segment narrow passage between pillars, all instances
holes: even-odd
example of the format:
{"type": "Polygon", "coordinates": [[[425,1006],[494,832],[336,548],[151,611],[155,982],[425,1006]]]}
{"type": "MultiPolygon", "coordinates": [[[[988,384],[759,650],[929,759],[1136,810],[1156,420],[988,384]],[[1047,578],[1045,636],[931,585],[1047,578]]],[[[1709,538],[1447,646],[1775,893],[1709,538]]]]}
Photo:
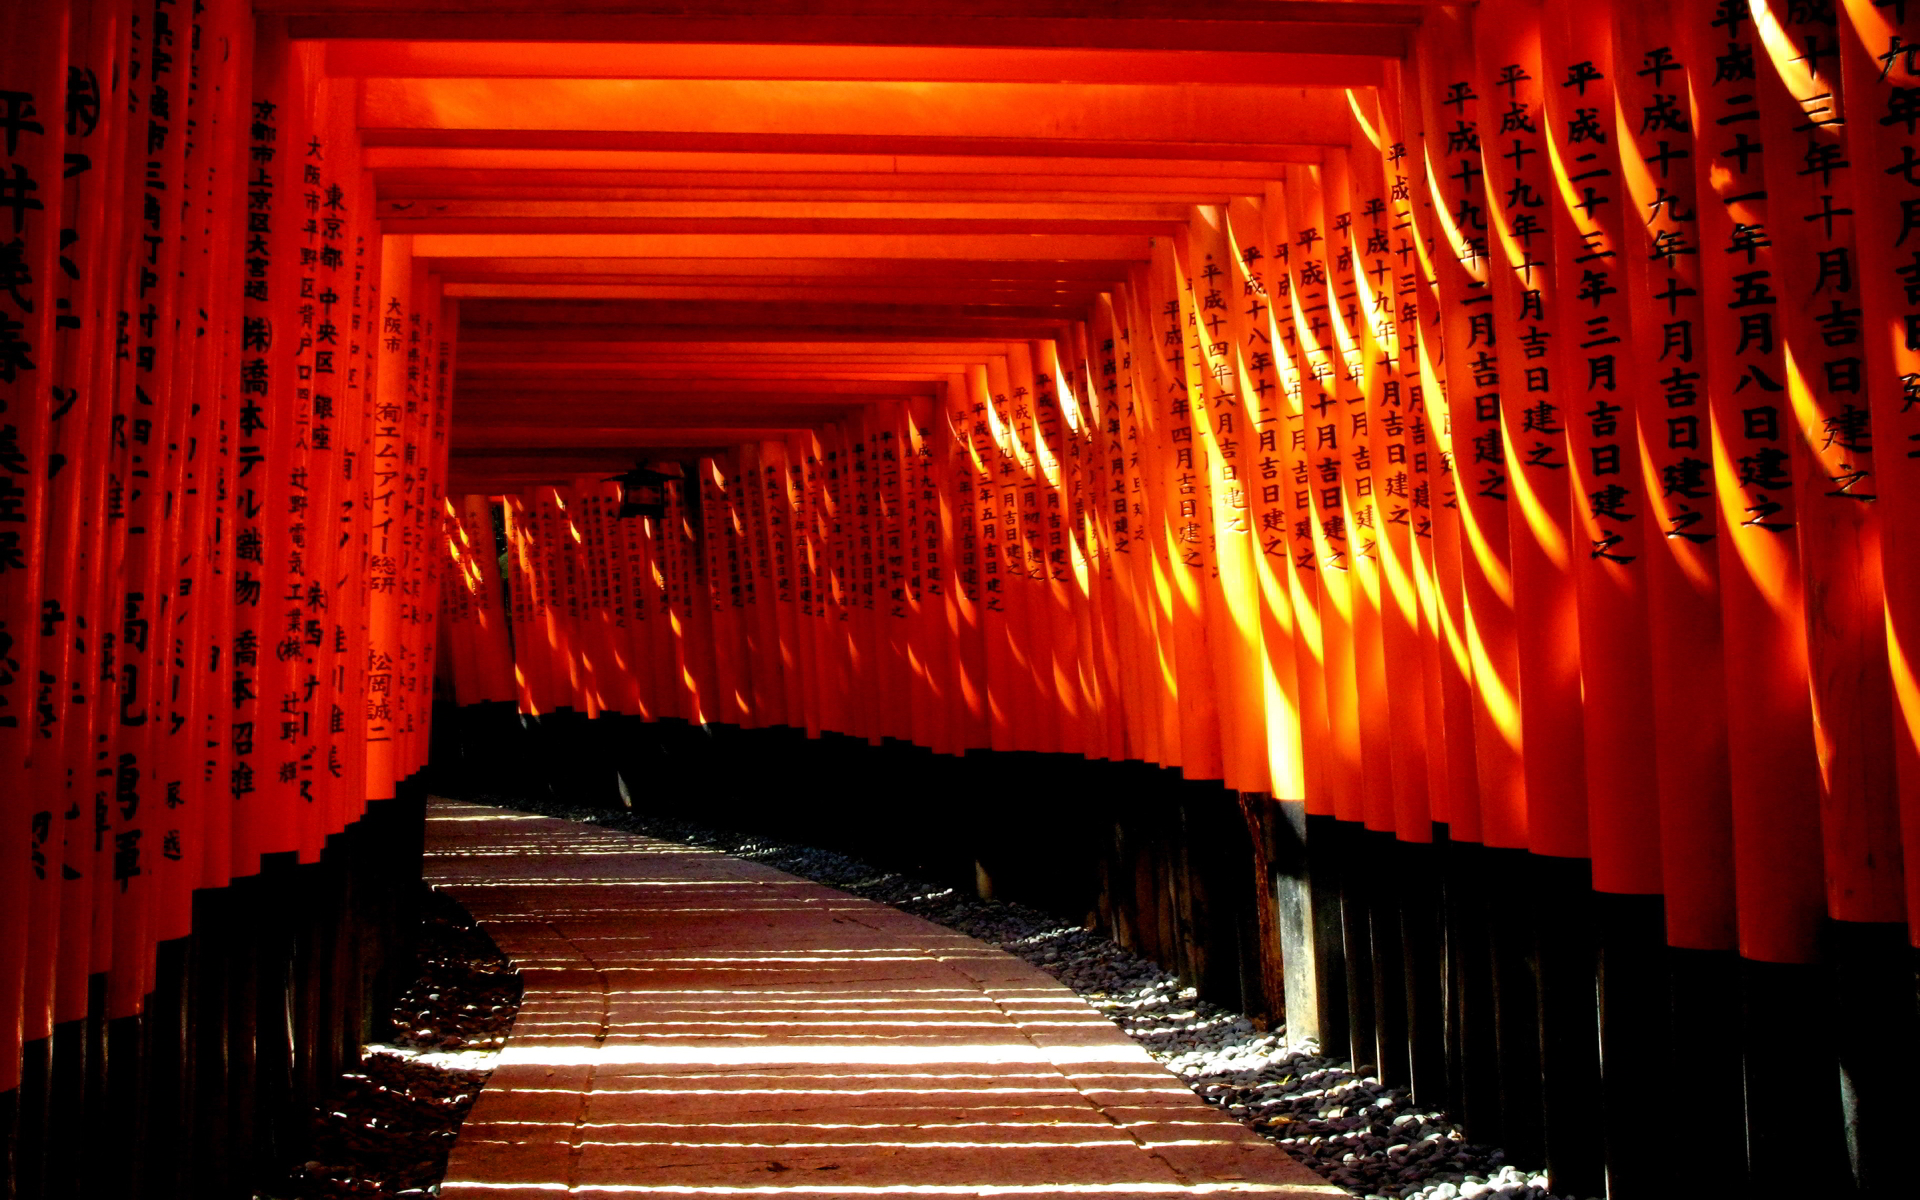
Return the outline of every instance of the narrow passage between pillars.
{"type": "Polygon", "coordinates": [[[142,1154],[94,1165],[118,1193],[174,1178],[226,1138],[224,1189],[357,1035],[352,1014],[400,937],[399,883],[427,765],[652,805],[664,788],[830,827],[864,808],[980,890],[1046,889],[1207,989],[1318,1037],[1546,1164],[1572,1192],[1646,1195],[1691,1151],[1728,1164],[1744,1193],[1899,1194],[1914,1106],[1920,831],[1920,195],[1920,9],[1872,0],[1482,0],[1477,5],[1048,3],[1010,16],[1000,1],[598,6],[531,0],[200,0],[36,0],[0,10],[0,1180],[26,1195],[58,1186],[77,1130],[114,1129],[142,1154]],[[1640,1133],[1637,1098],[1683,1060],[1712,1098],[1680,1147],[1640,1133]],[[1772,1160],[1781,1111],[1796,1123],[1793,1171],[1772,1160]]]}

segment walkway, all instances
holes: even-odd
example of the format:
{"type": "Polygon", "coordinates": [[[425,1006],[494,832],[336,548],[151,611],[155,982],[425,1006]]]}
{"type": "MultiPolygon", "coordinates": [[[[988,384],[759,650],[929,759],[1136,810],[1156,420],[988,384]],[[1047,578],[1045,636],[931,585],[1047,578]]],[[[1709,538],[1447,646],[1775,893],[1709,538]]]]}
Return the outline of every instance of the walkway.
{"type": "Polygon", "coordinates": [[[429,816],[428,877],[465,904],[524,973],[526,997],[501,1062],[470,1114],[451,1157],[443,1200],[549,1195],[1038,1196],[1132,1197],[1257,1194],[1291,1200],[1344,1195],[1200,1099],[1050,976],[982,943],[879,904],[716,852],[492,808],[437,801],[429,816]]]}

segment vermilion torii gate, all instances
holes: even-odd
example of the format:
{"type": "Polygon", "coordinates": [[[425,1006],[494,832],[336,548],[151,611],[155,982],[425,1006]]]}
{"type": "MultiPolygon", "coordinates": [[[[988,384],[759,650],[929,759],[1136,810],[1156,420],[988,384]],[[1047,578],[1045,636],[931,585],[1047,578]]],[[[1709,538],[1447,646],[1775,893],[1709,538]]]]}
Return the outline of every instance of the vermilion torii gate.
{"type": "MultiPolygon", "coordinates": [[[[1575,1136],[1582,1084],[1677,1028],[1767,1112],[1762,1048],[1779,1021],[1810,1028],[1815,1121],[1868,1180],[1914,1053],[1911,940],[1920,900],[1902,858],[1920,845],[1920,195],[1913,18],[1898,0],[1422,4],[730,3],[706,7],[527,0],[35,0],[0,17],[0,1091],[13,1095],[17,1176],[36,1189],[73,1113],[153,1114],[155,1087],[194,1096],[193,1057],[154,1031],[189,1019],[234,1030],[236,1080],[270,1058],[296,1096],[354,1046],[384,938],[333,927],[404,873],[415,829],[436,670],[460,704],[900,740],[952,755],[1044,753],[1156,764],[1243,797],[1267,882],[1265,991],[1295,1032],[1347,1043],[1588,1187],[1603,1163],[1632,1195],[1635,1153],[1575,1136]],[[304,926],[352,986],[238,955],[211,984],[192,947],[280,938],[266,894],[310,905],[304,926]],[[643,462],[663,471],[658,511],[623,518],[615,476],[643,462]],[[254,1029],[260,987],[309,1007],[292,1032],[254,1029]]],[[[188,1163],[154,1137],[152,1179],[188,1179],[188,1163]]],[[[173,1145],[215,1147],[231,1128],[210,1118],[173,1145]]]]}

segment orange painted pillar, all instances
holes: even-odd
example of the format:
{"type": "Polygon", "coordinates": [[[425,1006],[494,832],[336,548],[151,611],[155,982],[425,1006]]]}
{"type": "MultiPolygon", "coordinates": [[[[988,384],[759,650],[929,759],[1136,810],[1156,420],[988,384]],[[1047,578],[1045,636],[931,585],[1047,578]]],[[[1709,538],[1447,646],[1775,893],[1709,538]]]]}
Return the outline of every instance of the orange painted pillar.
{"type": "Polygon", "coordinates": [[[1429,364],[1438,311],[1433,294],[1432,250],[1437,244],[1423,199],[1427,194],[1424,145],[1408,136],[1408,115],[1418,109],[1417,94],[1408,89],[1412,63],[1387,63],[1378,96],[1376,146],[1381,173],[1382,204],[1371,245],[1377,250],[1367,276],[1380,282],[1375,303],[1392,324],[1392,370],[1399,388],[1381,419],[1386,475],[1381,484],[1390,538],[1406,533],[1403,583],[1411,592],[1411,604],[1394,589],[1413,647],[1400,653],[1418,666],[1422,681],[1419,703],[1423,735],[1418,758],[1396,759],[1396,807],[1408,817],[1395,822],[1404,835],[1414,826],[1421,838],[1431,836],[1432,824],[1453,823],[1456,755],[1470,750],[1471,721],[1459,719],[1449,728],[1448,704],[1458,707],[1457,719],[1470,716],[1464,659],[1447,655],[1447,586],[1458,596],[1458,577],[1443,578],[1440,547],[1443,538],[1457,548],[1457,526],[1439,440],[1446,430],[1446,400],[1429,364]],[[1415,771],[1424,771],[1425,785],[1417,793],[1398,786],[1415,771]]]}
{"type": "MultiPolygon", "coordinates": [[[[1257,277],[1268,299],[1274,416],[1262,425],[1259,493],[1262,559],[1279,574],[1271,607],[1277,616],[1283,602],[1290,617],[1293,672],[1298,690],[1298,792],[1282,793],[1278,780],[1283,776],[1275,764],[1276,798],[1302,799],[1310,815],[1333,815],[1334,805],[1329,785],[1329,760],[1334,746],[1328,707],[1328,649],[1325,636],[1320,552],[1316,542],[1306,403],[1310,383],[1318,396],[1314,363],[1296,315],[1294,255],[1305,250],[1296,246],[1289,214],[1294,206],[1282,183],[1270,183],[1262,199],[1257,242],[1242,245],[1241,257],[1250,283],[1257,277]]],[[[1269,644],[1269,661],[1277,660],[1276,647],[1269,644]]]]}
{"type": "Polygon", "coordinates": [[[1841,64],[1807,61],[1808,38],[1832,38],[1833,24],[1781,4],[1754,10],[1760,130],[1773,146],[1805,145],[1797,154],[1776,153],[1762,159],[1771,214],[1798,214],[1798,237],[1780,239],[1774,251],[1782,301],[1769,316],[1787,355],[1785,420],[1791,413],[1799,556],[1816,754],[1820,763],[1821,813],[1828,914],[1839,920],[1878,922],[1904,920],[1906,906],[1893,745],[1892,695],[1881,571],[1884,524],[1878,491],[1884,468],[1876,454],[1855,265],[1859,263],[1856,180],[1869,173],[1852,167],[1846,134],[1854,108],[1843,87],[1841,64]]]}
{"type": "Polygon", "coordinates": [[[1215,205],[1192,208],[1186,238],[1176,238],[1176,251],[1182,251],[1182,309],[1188,330],[1186,392],[1195,439],[1196,469],[1206,475],[1208,503],[1200,513],[1211,565],[1204,583],[1207,646],[1218,702],[1215,708],[1223,778],[1230,789],[1253,792],[1269,791],[1264,732],[1264,645],[1260,638],[1259,595],[1254,572],[1254,535],[1245,475],[1254,442],[1247,381],[1234,334],[1233,256],[1226,238],[1226,212],[1215,205]]]}
{"type": "Polygon", "coordinates": [[[1347,509],[1354,490],[1346,483],[1347,467],[1342,445],[1346,413],[1338,382],[1341,370],[1332,305],[1338,301],[1328,268],[1328,221],[1317,169],[1288,167],[1285,185],[1286,227],[1293,237],[1287,260],[1293,324],[1299,341],[1303,396],[1296,489],[1305,491],[1319,583],[1319,621],[1328,741],[1323,777],[1334,816],[1356,822],[1365,818],[1365,777],[1357,657],[1357,581],[1353,578],[1347,509]]]}
{"type": "Polygon", "coordinates": [[[1128,439],[1135,452],[1129,455],[1129,493],[1137,497],[1135,545],[1144,551],[1147,644],[1152,648],[1148,659],[1147,716],[1156,726],[1151,738],[1158,749],[1153,761],[1164,767],[1179,768],[1185,760],[1182,717],[1177,698],[1179,652],[1173,635],[1175,554],[1170,535],[1161,441],[1165,436],[1164,404],[1157,401],[1166,385],[1161,379],[1164,333],[1157,328],[1148,296],[1149,266],[1139,263],[1130,268],[1127,285],[1114,293],[1116,324],[1126,348],[1121,352],[1122,370],[1130,387],[1128,439]]]}
{"type": "Polygon", "coordinates": [[[1652,894],[1662,889],[1651,648],[1648,620],[1648,506],[1640,455],[1641,394],[1650,387],[1634,338],[1632,270],[1623,259],[1647,253],[1628,239],[1627,200],[1615,111],[1611,5],[1603,3],[1542,10],[1543,123],[1557,183],[1551,196],[1556,276],[1561,282],[1558,383],[1567,440],[1567,474],[1572,496],[1569,555],[1577,591],[1588,805],[1588,828],[1595,889],[1606,892],[1652,894]]]}
{"type": "Polygon", "coordinates": [[[1712,464],[1712,423],[1705,379],[1708,357],[1694,173],[1695,133],[1669,10],[1614,3],[1614,89],[1620,111],[1640,116],[1620,131],[1624,202],[1646,219],[1626,229],[1622,254],[1642,381],[1635,398],[1648,527],[1643,533],[1653,726],[1668,939],[1673,945],[1698,949],[1733,949],[1735,941],[1731,799],[1725,722],[1698,717],[1725,711],[1727,697],[1720,622],[1717,479],[1712,464]]]}
{"type": "Polygon", "coordinates": [[[1447,351],[1443,365],[1449,406],[1453,480],[1458,507],[1465,649],[1472,667],[1475,765],[1481,841],[1491,847],[1524,848],[1529,844],[1527,798],[1519,704],[1520,683],[1509,538],[1510,470],[1500,419],[1503,382],[1510,373],[1518,387],[1522,377],[1518,361],[1505,366],[1493,306],[1492,203],[1482,162],[1480,129],[1498,126],[1497,110],[1478,91],[1467,28],[1459,17],[1438,13],[1424,26],[1420,47],[1423,116],[1428,133],[1428,180],[1437,225],[1445,236],[1436,254],[1441,336],[1447,351]]]}
{"type": "Polygon", "coordinates": [[[20,868],[32,854],[34,798],[31,768],[41,645],[36,631],[47,568],[45,532],[48,517],[47,458],[51,437],[49,404],[57,365],[54,323],[59,221],[63,183],[64,126],[61,120],[67,66],[68,4],[53,3],[20,13],[0,51],[0,87],[27,98],[38,118],[6,133],[0,165],[35,204],[14,209],[0,233],[20,239],[25,266],[35,283],[0,299],[0,327],[9,334],[0,363],[0,568],[0,821],[0,853],[9,867],[0,877],[0,909],[15,915],[0,932],[0,1090],[18,1084],[30,920],[57,919],[56,892],[48,881],[20,868]]]}
{"type": "Polygon", "coordinates": [[[1881,561],[1892,699],[1892,734],[1906,870],[1907,919],[1911,937],[1920,938],[1920,539],[1920,361],[1920,262],[1910,216],[1920,183],[1912,146],[1920,123],[1905,119],[1899,106],[1920,83],[1913,57],[1895,51],[1920,39],[1913,16],[1896,26],[1894,9],[1877,7],[1868,0],[1845,0],[1838,31],[1842,78],[1850,109],[1862,117],[1846,124],[1848,155],[1855,168],[1855,228],[1862,340],[1874,442],[1881,457],[1875,505],[1881,510],[1881,561]]]}
{"type": "Polygon", "coordinates": [[[991,599],[989,566],[995,551],[982,532],[980,517],[991,486],[985,436],[975,431],[985,428],[984,368],[972,368],[966,376],[947,381],[941,419],[946,458],[944,495],[950,497],[944,516],[943,542],[951,564],[946,626],[957,647],[953,656],[956,683],[950,711],[961,749],[984,749],[992,744],[993,724],[988,692],[989,656],[987,637],[987,608],[991,599]]]}
{"type": "Polygon", "coordinates": [[[1156,238],[1144,281],[1144,304],[1154,336],[1150,362],[1142,363],[1155,439],[1149,448],[1158,472],[1159,532],[1167,547],[1168,625],[1162,643],[1172,645],[1173,703],[1179,726],[1180,770],[1189,779],[1222,779],[1224,774],[1215,673],[1207,639],[1207,587],[1214,564],[1210,535],[1211,487],[1192,410],[1188,371],[1190,333],[1181,299],[1185,281],[1172,239],[1156,238]]]}
{"type": "Polygon", "coordinates": [[[1057,723],[1053,749],[1065,753],[1085,753],[1087,700],[1079,667],[1082,644],[1077,613],[1085,603],[1073,566],[1071,544],[1071,467],[1068,461],[1068,431],[1062,398],[1058,349],[1053,341],[1027,343],[1031,374],[1029,446],[1033,449],[1034,506],[1027,562],[1037,604],[1035,615],[1046,627],[1047,655],[1035,665],[1057,723]]]}
{"type": "Polygon", "coordinates": [[[1481,98],[1480,159],[1487,187],[1492,308],[1503,377],[1497,406],[1510,501],[1508,529],[1519,674],[1517,704],[1525,751],[1522,759],[1528,802],[1528,844],[1537,854],[1578,858],[1588,852],[1584,737],[1581,714],[1578,610],[1571,555],[1567,428],[1570,392],[1555,333],[1574,297],[1574,289],[1555,284],[1552,200],[1557,189],[1545,132],[1538,7],[1527,0],[1502,0],[1475,11],[1476,90],[1481,98]]]}
{"type": "Polygon", "coordinates": [[[1396,833],[1403,841],[1431,841],[1426,750],[1426,692],[1397,682],[1422,678],[1423,668],[1418,646],[1420,615],[1412,542],[1414,489],[1409,465],[1413,419],[1418,417],[1416,381],[1401,377],[1400,329],[1394,307],[1395,270],[1392,264],[1381,120],[1377,98],[1349,97],[1351,152],[1344,156],[1347,223],[1340,255],[1350,266],[1336,273],[1341,294],[1351,297],[1337,309],[1350,339],[1363,406],[1348,411],[1347,447],[1354,478],[1354,561],[1364,588],[1361,610],[1378,630],[1368,638],[1363,704],[1372,717],[1368,725],[1369,827],[1396,833]]]}
{"type": "Polygon", "coordinates": [[[1696,154],[1692,163],[1698,192],[1707,388],[1713,429],[1711,458],[1721,519],[1718,544],[1724,642],[1739,948],[1744,955],[1766,962],[1805,962],[1815,956],[1818,921],[1824,910],[1819,809],[1820,780],[1809,695],[1790,440],[1796,436],[1782,346],[1760,334],[1777,313],[1781,284],[1767,230],[1770,216],[1753,80],[1722,77],[1715,64],[1722,55],[1763,53],[1746,22],[1737,31],[1715,26],[1717,7],[1688,0],[1675,10],[1676,49],[1692,86],[1692,127],[1734,131],[1727,141],[1735,153],[1696,154]]]}
{"type": "Polygon", "coordinates": [[[367,800],[390,798],[396,777],[396,738],[404,715],[399,709],[399,627],[402,542],[406,512],[403,472],[406,412],[408,325],[414,278],[410,235],[385,235],[382,244],[378,372],[373,386],[371,447],[367,463],[370,509],[368,636],[366,719],[367,800]]]}

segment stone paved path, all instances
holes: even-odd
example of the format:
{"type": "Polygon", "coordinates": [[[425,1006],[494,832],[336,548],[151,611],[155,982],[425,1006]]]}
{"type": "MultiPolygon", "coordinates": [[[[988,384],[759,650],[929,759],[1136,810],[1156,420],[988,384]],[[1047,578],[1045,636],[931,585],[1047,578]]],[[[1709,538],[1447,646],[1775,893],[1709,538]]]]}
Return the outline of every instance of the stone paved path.
{"type": "Polygon", "coordinates": [[[497,809],[436,801],[429,813],[427,876],[466,906],[524,973],[525,1000],[499,1065],[471,1112],[451,1156],[445,1200],[556,1195],[869,1197],[896,1196],[1148,1197],[1257,1194],[1291,1200],[1345,1195],[1208,1105],[1052,977],[999,950],[896,910],[721,853],[497,809]]]}

